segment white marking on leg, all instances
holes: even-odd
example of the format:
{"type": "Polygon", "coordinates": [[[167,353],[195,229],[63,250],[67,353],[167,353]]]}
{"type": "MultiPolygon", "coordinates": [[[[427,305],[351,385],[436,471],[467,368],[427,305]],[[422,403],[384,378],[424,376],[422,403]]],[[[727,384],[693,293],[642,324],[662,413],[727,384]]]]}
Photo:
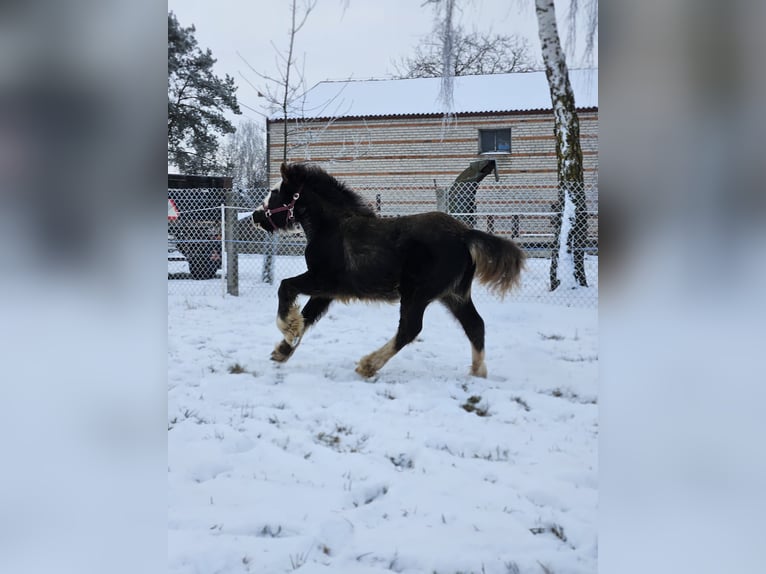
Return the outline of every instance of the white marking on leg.
{"type": "Polygon", "coordinates": [[[368,378],[372,376],[381,368],[396,354],[395,341],[395,336],[379,349],[367,355],[360,360],[355,372],[363,376],[368,378]]]}
{"type": "Polygon", "coordinates": [[[285,339],[291,346],[295,347],[300,340],[305,330],[304,319],[297,305],[293,305],[288,312],[287,316],[284,320],[278,315],[276,323],[278,328],[283,335],[285,339]]]}
{"type": "Polygon", "coordinates": [[[472,356],[471,375],[479,377],[486,378],[487,376],[487,369],[484,361],[485,357],[485,353],[484,350],[478,352],[472,345],[472,356]]]}

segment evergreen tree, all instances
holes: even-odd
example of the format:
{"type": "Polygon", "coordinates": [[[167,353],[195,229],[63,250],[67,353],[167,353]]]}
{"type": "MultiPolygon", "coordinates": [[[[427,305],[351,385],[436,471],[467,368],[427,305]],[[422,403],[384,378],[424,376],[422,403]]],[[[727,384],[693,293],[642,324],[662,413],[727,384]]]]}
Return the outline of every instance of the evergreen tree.
{"type": "Polygon", "coordinates": [[[202,50],[194,37],[195,27],[183,28],[171,11],[168,15],[168,162],[174,164],[182,173],[209,174],[220,169],[217,162],[218,136],[232,133],[236,130],[223,114],[227,109],[235,114],[241,114],[235,93],[236,89],[233,78],[227,75],[222,80],[213,73],[214,58],[210,49],[202,50]]]}

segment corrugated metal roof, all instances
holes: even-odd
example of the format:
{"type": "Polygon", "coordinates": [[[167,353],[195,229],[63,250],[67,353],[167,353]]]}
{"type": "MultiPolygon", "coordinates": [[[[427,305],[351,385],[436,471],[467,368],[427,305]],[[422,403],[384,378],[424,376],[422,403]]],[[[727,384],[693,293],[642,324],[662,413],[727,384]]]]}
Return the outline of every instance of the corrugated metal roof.
{"type": "MultiPolygon", "coordinates": [[[[308,118],[333,117],[363,117],[437,114],[443,111],[439,97],[441,78],[420,78],[411,79],[328,81],[320,82],[307,92],[301,112],[290,116],[308,118]]],[[[551,108],[549,88],[545,73],[541,71],[506,74],[462,76],[454,78],[454,113],[503,112],[526,110],[545,110],[551,108]]],[[[569,70],[570,79],[575,95],[575,100],[577,108],[592,108],[598,106],[598,69],[569,70]]],[[[271,119],[279,119],[281,114],[275,114],[271,119]]]]}

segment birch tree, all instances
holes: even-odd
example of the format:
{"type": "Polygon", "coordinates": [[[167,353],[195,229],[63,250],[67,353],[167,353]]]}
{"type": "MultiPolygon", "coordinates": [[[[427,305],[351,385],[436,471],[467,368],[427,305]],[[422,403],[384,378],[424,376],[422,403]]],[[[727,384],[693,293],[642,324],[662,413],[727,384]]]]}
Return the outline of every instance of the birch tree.
{"type": "Polygon", "coordinates": [[[574,95],[569,78],[568,69],[558,33],[554,0],[535,0],[535,5],[543,62],[548,82],[554,116],[554,130],[558,168],[558,206],[560,213],[556,245],[551,254],[550,277],[550,289],[554,290],[559,287],[570,288],[587,285],[584,263],[584,239],[587,235],[587,218],[584,185],[582,152],[580,144],[579,118],[576,111],[574,95]]]}
{"type": "MultiPolygon", "coordinates": [[[[548,81],[554,118],[554,134],[556,143],[558,186],[558,200],[556,206],[561,215],[557,219],[557,241],[551,257],[550,278],[550,289],[579,287],[587,285],[584,263],[584,253],[582,249],[587,232],[587,219],[584,188],[582,151],[580,145],[579,120],[576,110],[574,96],[570,83],[565,54],[562,49],[557,27],[554,0],[535,0],[535,6],[544,67],[548,81]]],[[[426,0],[427,4],[435,5],[438,24],[444,34],[441,99],[446,114],[452,114],[452,95],[453,85],[451,73],[454,61],[453,47],[454,41],[453,14],[456,0],[426,0]]],[[[589,0],[586,51],[586,62],[592,57],[597,26],[597,0],[589,0]]],[[[576,0],[570,0],[570,30],[575,30],[580,3],[576,0]]]]}

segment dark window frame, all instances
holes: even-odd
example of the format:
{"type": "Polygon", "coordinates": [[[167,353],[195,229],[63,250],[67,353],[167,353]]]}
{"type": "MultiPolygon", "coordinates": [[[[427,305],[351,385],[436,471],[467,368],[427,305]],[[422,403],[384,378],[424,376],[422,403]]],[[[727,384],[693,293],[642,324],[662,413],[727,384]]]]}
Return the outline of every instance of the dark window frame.
{"type": "Polygon", "coordinates": [[[479,129],[478,140],[478,154],[505,154],[510,155],[512,150],[512,132],[510,127],[501,128],[479,129]],[[503,135],[507,134],[508,149],[498,149],[498,141],[497,134],[503,132],[503,135]],[[493,138],[492,149],[484,149],[485,139],[488,134],[492,134],[493,138]]]}

